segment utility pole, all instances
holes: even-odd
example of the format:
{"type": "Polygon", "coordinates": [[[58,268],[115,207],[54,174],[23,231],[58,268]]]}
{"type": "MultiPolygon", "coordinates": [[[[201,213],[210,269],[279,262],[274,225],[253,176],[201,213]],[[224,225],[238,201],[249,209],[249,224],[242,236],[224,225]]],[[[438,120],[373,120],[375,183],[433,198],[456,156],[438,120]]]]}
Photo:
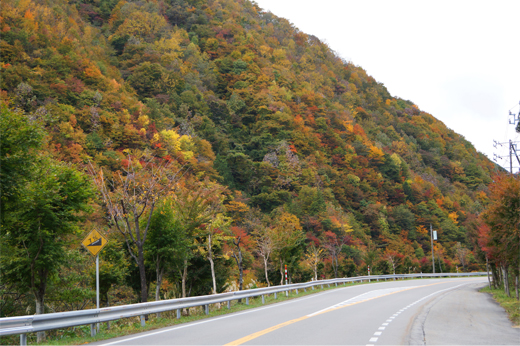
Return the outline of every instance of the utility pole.
{"type": "MultiPolygon", "coordinates": [[[[520,165],[520,158],[517,151],[517,144],[520,142],[510,140],[507,142],[498,142],[494,139],[494,148],[497,148],[498,146],[502,146],[507,144],[509,152],[510,174],[513,174],[513,153],[520,165]]],[[[517,115],[509,110],[509,124],[514,125],[517,132],[520,132],[520,107],[517,115]]],[[[495,152],[493,158],[496,163],[498,159],[503,159],[506,157],[498,155],[495,152]]]]}
{"type": "Polygon", "coordinates": [[[432,256],[432,262],[433,274],[435,274],[435,269],[434,254],[433,237],[432,223],[431,225],[430,223],[431,242],[432,256]]]}
{"type": "MultiPolygon", "coordinates": [[[[515,156],[518,163],[520,166],[520,159],[519,154],[517,150],[517,144],[520,143],[520,142],[516,141],[509,140],[508,142],[497,142],[495,139],[493,144],[495,148],[501,147],[505,145],[508,145],[509,153],[509,158],[510,168],[509,172],[513,175],[513,155],[515,156]]],[[[495,153],[493,159],[496,163],[498,159],[504,159],[508,157],[506,156],[502,156],[495,153]]]]}

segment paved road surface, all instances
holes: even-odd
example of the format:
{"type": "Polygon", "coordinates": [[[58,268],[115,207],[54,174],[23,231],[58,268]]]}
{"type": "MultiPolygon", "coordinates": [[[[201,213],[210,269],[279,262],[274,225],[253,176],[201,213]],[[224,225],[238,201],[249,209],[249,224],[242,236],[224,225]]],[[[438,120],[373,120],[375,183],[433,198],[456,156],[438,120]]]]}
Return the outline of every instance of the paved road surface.
{"type": "Polygon", "coordinates": [[[400,345],[406,344],[419,345],[520,345],[520,328],[513,328],[502,309],[487,294],[479,293],[478,289],[486,284],[486,278],[456,278],[452,279],[439,279],[392,281],[340,288],[276,304],[232,314],[179,325],[140,334],[98,342],[96,345],[292,345],[400,345]]]}

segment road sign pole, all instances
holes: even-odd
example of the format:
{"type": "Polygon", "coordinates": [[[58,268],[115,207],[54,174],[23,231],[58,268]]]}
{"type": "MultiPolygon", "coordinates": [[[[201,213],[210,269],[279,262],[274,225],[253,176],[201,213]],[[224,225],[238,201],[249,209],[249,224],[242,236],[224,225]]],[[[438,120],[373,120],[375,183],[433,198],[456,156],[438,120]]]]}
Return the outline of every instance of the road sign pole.
{"type": "MultiPolygon", "coordinates": [[[[96,255],[96,305],[98,310],[100,307],[100,302],[99,291],[100,293],[99,284],[99,255],[100,254],[96,255]]],[[[99,332],[100,326],[99,322],[98,324],[97,322],[97,332],[99,332]]]]}

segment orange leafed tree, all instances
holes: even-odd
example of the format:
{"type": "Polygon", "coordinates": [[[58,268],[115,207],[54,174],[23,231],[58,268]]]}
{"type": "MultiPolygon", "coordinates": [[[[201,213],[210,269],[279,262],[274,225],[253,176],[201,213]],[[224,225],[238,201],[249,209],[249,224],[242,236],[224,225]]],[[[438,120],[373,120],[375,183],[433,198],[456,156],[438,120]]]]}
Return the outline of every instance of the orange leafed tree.
{"type": "Polygon", "coordinates": [[[508,277],[509,267],[513,267],[513,272],[516,277],[516,294],[518,299],[518,272],[520,264],[520,259],[518,255],[520,250],[520,177],[517,175],[511,175],[503,173],[499,173],[494,176],[493,183],[489,185],[490,193],[490,202],[483,214],[483,218],[489,227],[489,232],[481,228],[481,245],[484,251],[488,254],[488,258],[492,261],[492,264],[501,266],[505,292],[509,295],[509,282],[508,277]]]}

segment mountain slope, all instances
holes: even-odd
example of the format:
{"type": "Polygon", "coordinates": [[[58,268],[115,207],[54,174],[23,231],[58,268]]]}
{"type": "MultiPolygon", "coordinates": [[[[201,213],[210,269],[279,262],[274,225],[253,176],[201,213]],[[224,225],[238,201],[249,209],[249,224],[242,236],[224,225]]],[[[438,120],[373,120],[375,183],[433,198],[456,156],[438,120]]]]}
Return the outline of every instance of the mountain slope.
{"type": "Polygon", "coordinates": [[[443,255],[445,271],[451,269],[457,260],[457,242],[471,248],[477,217],[487,200],[487,186],[495,166],[462,137],[409,101],[392,97],[389,91],[361,68],[343,60],[315,37],[299,31],[286,20],[265,12],[249,1],[174,1],[122,1],[102,0],[50,1],[3,1],[1,50],[2,96],[11,106],[52,115],[46,122],[50,139],[49,150],[62,160],[80,163],[92,160],[98,165],[118,170],[125,158],[124,149],[148,149],[161,157],[170,156],[189,164],[202,176],[206,175],[227,185],[250,208],[258,207],[266,218],[283,210],[296,216],[307,234],[307,242],[325,243],[327,231],[342,237],[344,224],[348,223],[355,232],[342,251],[344,260],[352,259],[360,272],[369,261],[369,252],[379,247],[380,270],[388,271],[381,248],[394,249],[407,258],[402,270],[427,266],[430,244],[428,227],[430,222],[439,233],[438,251],[443,255]],[[193,139],[176,148],[164,131],[171,130],[193,139]]]}

